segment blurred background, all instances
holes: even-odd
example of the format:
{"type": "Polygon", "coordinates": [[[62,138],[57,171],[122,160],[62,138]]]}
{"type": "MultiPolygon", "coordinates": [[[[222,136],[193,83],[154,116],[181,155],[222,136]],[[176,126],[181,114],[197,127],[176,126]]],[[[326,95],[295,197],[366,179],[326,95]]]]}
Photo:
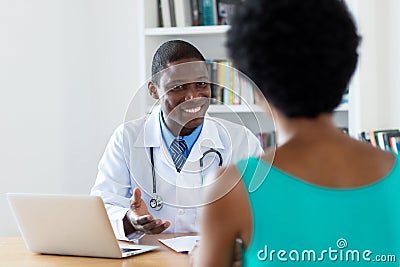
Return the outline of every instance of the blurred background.
{"type": "MultiPolygon", "coordinates": [[[[143,67],[138,64],[141,53],[141,32],[143,13],[138,6],[138,0],[0,0],[0,186],[0,236],[15,236],[19,233],[5,196],[5,192],[88,194],[97,174],[97,165],[107,142],[114,129],[123,122],[125,112],[136,89],[141,86],[140,73],[143,67]]],[[[354,0],[363,38],[359,85],[370,92],[357,97],[360,112],[368,112],[358,123],[360,129],[389,128],[398,128],[400,124],[399,91],[400,77],[398,73],[400,66],[400,34],[398,30],[400,25],[400,0],[354,0]]],[[[143,115],[143,107],[138,107],[137,116],[143,115]]]]}

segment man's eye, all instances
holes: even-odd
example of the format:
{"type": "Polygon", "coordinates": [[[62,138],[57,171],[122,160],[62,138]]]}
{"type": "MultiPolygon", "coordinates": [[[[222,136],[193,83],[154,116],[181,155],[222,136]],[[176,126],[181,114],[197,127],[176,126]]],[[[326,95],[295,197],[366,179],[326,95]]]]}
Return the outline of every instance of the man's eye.
{"type": "Polygon", "coordinates": [[[172,87],[172,90],[178,90],[183,89],[184,86],[182,85],[176,85],[172,87]]]}
{"type": "Polygon", "coordinates": [[[209,83],[205,82],[198,82],[195,84],[199,87],[203,87],[201,88],[207,87],[209,83]]]}

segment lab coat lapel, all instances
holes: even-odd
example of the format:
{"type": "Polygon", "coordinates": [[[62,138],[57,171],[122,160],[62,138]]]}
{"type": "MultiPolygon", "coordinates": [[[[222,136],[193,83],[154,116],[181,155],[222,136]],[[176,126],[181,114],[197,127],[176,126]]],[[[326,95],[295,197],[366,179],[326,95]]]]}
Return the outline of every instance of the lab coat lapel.
{"type": "Polygon", "coordinates": [[[153,113],[148,114],[144,122],[144,124],[141,132],[140,132],[138,137],[134,145],[136,147],[159,147],[162,139],[159,121],[159,108],[156,109],[151,112],[153,113]]]}
{"type": "MultiPolygon", "coordinates": [[[[159,117],[160,107],[156,107],[147,117],[144,123],[143,129],[140,133],[134,145],[137,147],[141,147],[145,148],[154,147],[154,155],[155,165],[160,163],[164,164],[170,168],[174,166],[171,156],[162,138],[159,117]]],[[[166,169],[163,166],[162,169],[166,169]]]]}

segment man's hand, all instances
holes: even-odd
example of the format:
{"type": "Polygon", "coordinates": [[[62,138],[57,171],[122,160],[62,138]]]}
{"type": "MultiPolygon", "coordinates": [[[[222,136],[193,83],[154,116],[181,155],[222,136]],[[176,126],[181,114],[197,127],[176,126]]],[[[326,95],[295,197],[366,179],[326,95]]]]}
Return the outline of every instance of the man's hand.
{"type": "Polygon", "coordinates": [[[162,232],[170,226],[170,222],[167,221],[163,223],[160,219],[154,219],[148,210],[146,205],[141,197],[141,192],[139,188],[134,188],[133,195],[130,201],[130,210],[127,212],[126,217],[136,231],[140,231],[149,234],[157,234],[162,232]]]}

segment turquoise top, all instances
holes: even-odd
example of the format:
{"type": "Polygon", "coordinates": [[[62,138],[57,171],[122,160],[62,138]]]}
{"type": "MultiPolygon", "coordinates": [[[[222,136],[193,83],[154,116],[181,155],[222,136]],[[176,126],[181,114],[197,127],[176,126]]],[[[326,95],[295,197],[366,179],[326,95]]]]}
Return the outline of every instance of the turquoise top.
{"type": "Polygon", "coordinates": [[[243,266],[375,266],[400,266],[400,168],[397,158],[394,166],[388,175],[373,184],[361,187],[348,189],[340,189],[328,188],[314,185],[294,177],[280,170],[257,158],[251,158],[237,162],[237,167],[243,178],[250,200],[253,217],[253,237],[248,247],[243,253],[243,266]]]}

